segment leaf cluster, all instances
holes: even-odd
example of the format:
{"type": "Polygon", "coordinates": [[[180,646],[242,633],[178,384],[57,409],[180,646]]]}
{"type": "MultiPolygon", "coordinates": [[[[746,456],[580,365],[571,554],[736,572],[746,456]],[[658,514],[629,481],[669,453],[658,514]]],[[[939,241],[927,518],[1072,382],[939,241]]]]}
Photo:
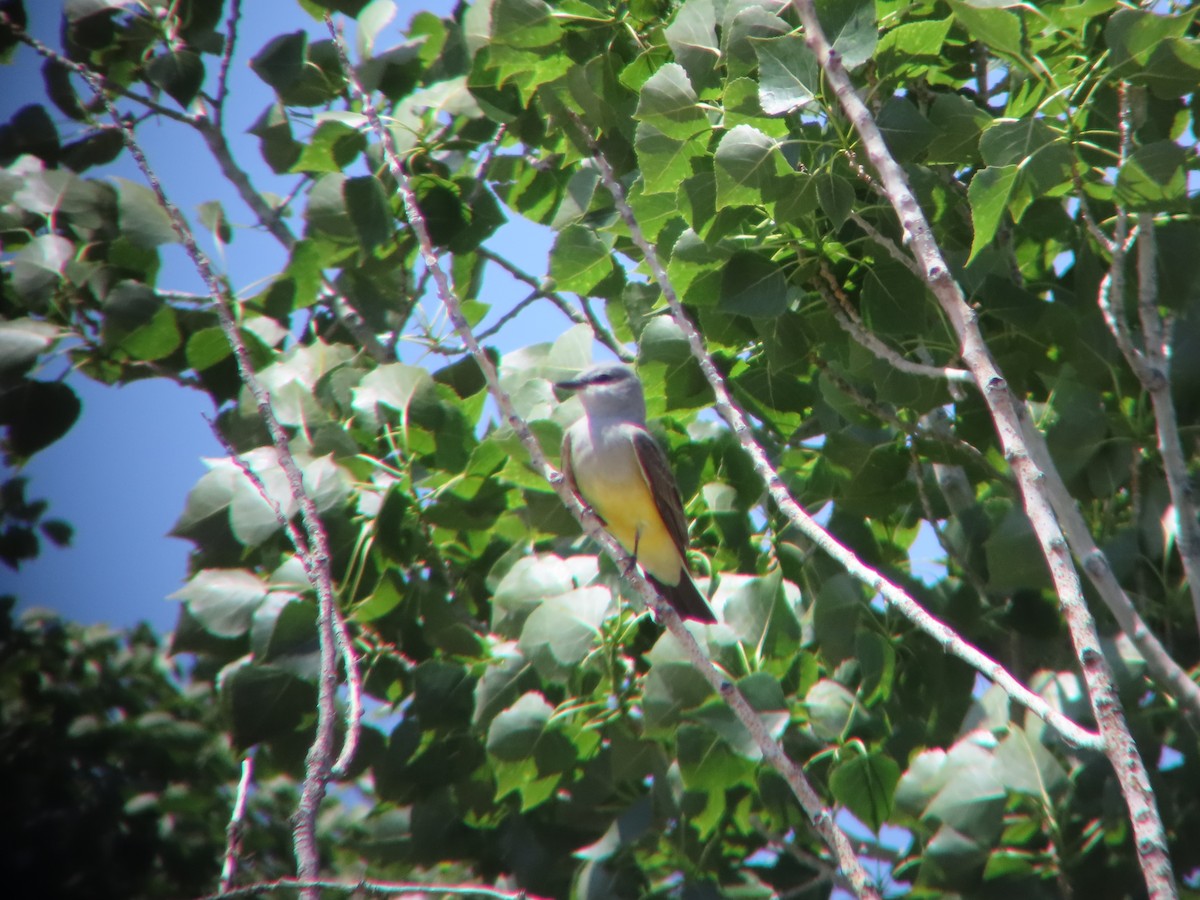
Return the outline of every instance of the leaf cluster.
{"type": "MultiPolygon", "coordinates": [[[[671,457],[693,527],[694,560],[724,624],[701,633],[704,646],[832,802],[873,834],[898,825],[909,838],[899,850],[868,839],[865,855],[889,859],[890,888],[916,896],[1113,895],[1139,889],[1135,847],[1103,758],[1075,750],[843,573],[769,506],[745,451],[703,413],[711,394],[592,158],[602,152],[734,395],[793,494],[847,547],[1080,723],[1091,719],[1044,563],[981,397],[897,368],[853,337],[848,322],[931,367],[956,365],[955,334],[904,256],[906,242],[787,7],[751,1],[478,0],[443,18],[421,11],[381,50],[388,4],[357,8],[357,76],[381,103],[424,218],[473,326],[507,314],[489,299],[499,273],[490,256],[510,218],[550,227],[556,238],[533,291],[540,310],[572,293],[637,360],[657,432],[671,457]],[[938,534],[944,560],[914,564],[918,536],[938,534]]],[[[332,43],[301,29],[263,39],[250,68],[276,95],[251,128],[266,166],[296,189],[277,214],[301,207],[285,268],[237,307],[240,328],[331,539],[331,567],[359,657],[371,715],[349,777],[366,799],[326,862],[377,878],[501,878],[546,896],[827,896],[835,878],[783,782],[671,639],[620,602],[620,577],[591,547],[488,403],[480,368],[423,314],[422,262],[393,181],[348,92],[332,43]],[[395,352],[402,336],[429,350],[418,366],[395,352]]],[[[1174,322],[1172,383],[1184,434],[1197,428],[1200,257],[1192,153],[1200,53],[1194,16],[1127,9],[1107,0],[1016,5],[884,1],[817,4],[824,25],[904,170],[1014,392],[1026,400],[1112,569],[1181,665],[1195,665],[1198,649],[1173,536],[1161,527],[1170,501],[1148,400],[1113,343],[1096,299],[1110,260],[1088,225],[1110,228],[1119,208],[1156,214],[1158,305],[1174,322]],[[1118,83],[1137,96],[1128,154],[1119,142],[1118,83]]],[[[13,390],[36,391],[38,363],[56,352],[105,383],[166,376],[205,391],[222,407],[217,426],[287,518],[297,509],[209,304],[162,288],[160,246],[176,238],[146,187],[82,174],[102,157],[69,152],[41,107],[26,108],[0,139],[0,232],[5,242],[0,328],[13,390]]],[[[173,529],[196,545],[172,646],[218,682],[223,721],[236,747],[256,746],[272,768],[299,776],[312,731],[317,668],[316,604],[272,506],[231,460],[212,461],[173,529]]],[[[157,17],[116,5],[67,5],[67,52],[103,73],[115,96],[137,88],[188,107],[210,86],[222,4],[194,0],[157,17]]],[[[1150,761],[1178,872],[1199,864],[1198,747],[1170,700],[1097,602],[1131,726],[1150,761]]],[[[590,362],[594,330],[578,323],[549,344],[521,341],[520,317],[488,349],[515,404],[551,457],[579,408],[551,385],[590,362]]],[[[64,398],[52,434],[31,438],[32,415],[5,420],[11,454],[28,456],[70,427],[64,398]]],[[[47,92],[94,143],[106,132],[48,68],[47,92]]],[[[201,217],[224,244],[235,234],[215,204],[201,217]]],[[[1113,302],[1132,319],[1138,300],[1131,289],[1113,302]]]]}

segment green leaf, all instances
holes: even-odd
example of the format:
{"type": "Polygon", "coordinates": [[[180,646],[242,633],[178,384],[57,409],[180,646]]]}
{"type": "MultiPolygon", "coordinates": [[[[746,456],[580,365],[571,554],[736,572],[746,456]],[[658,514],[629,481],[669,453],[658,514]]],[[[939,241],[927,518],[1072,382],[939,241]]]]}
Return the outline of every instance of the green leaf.
{"type": "Polygon", "coordinates": [[[160,54],[154,57],[146,66],[146,77],[149,82],[169,95],[182,107],[187,108],[199,92],[204,80],[205,74],[204,64],[198,54],[191,50],[181,49],[160,54]]]}
{"type": "Polygon", "coordinates": [[[882,71],[894,79],[912,75],[919,75],[938,63],[943,44],[953,23],[951,18],[902,23],[886,31],[880,39],[875,56],[876,62],[882,71]]]}
{"type": "Polygon", "coordinates": [[[247,131],[260,138],[260,153],[272,170],[277,174],[289,171],[300,157],[305,146],[293,139],[289,117],[283,104],[277,101],[267,107],[251,127],[247,131]]]}
{"type": "Polygon", "coordinates": [[[698,707],[713,695],[712,687],[690,664],[679,662],[656,662],[646,677],[643,700],[647,733],[669,733],[682,719],[684,713],[698,707]]]}
{"type": "Polygon", "coordinates": [[[197,208],[201,224],[211,232],[220,244],[228,244],[232,241],[233,232],[229,221],[220,202],[215,200],[201,203],[197,208]]]}
{"type": "Polygon", "coordinates": [[[533,49],[545,47],[555,44],[561,39],[562,29],[555,18],[551,7],[542,0],[497,0],[492,4],[491,43],[514,48],[533,49]]]}
{"type": "Polygon", "coordinates": [[[991,122],[991,117],[970,99],[959,95],[938,93],[927,116],[933,128],[927,148],[925,158],[927,162],[957,165],[976,164],[980,158],[979,143],[983,132],[991,122]]]}
{"type": "Polygon", "coordinates": [[[712,0],[686,0],[668,26],[663,30],[663,34],[676,60],[686,71],[694,84],[706,85],[710,80],[721,55],[716,38],[716,16],[712,0]]]}
{"type": "Polygon", "coordinates": [[[665,65],[646,81],[641,90],[634,118],[653,126],[661,133],[673,139],[685,140],[710,129],[707,117],[698,105],[697,97],[685,70],[677,64],[670,63],[665,65]]]}
{"type": "Polygon", "coordinates": [[[887,259],[878,263],[864,275],[861,305],[862,317],[871,330],[879,334],[906,335],[920,334],[928,325],[927,311],[930,306],[926,298],[926,286],[906,267],[887,259]]]}
{"type": "Polygon", "coordinates": [[[737,9],[731,22],[727,22],[722,31],[722,51],[725,57],[728,84],[742,76],[749,76],[759,64],[752,38],[769,38],[786,34],[791,30],[789,25],[776,15],[762,6],[755,4],[737,9]]]}
{"type": "Polygon", "coordinates": [[[261,79],[278,93],[288,90],[300,80],[304,69],[308,39],[305,31],[298,31],[287,34],[278,35],[253,57],[249,66],[261,79]]]}
{"type": "Polygon", "coordinates": [[[888,821],[892,813],[894,792],[902,774],[900,768],[892,758],[880,752],[854,755],[834,767],[829,777],[830,789],[835,799],[877,834],[884,823],[888,821]]]}
{"type": "Polygon", "coordinates": [[[16,319],[9,321],[0,321],[0,382],[9,383],[32,368],[41,354],[50,347],[59,333],[58,329],[48,323],[29,319],[16,319]]]}
{"type": "Polygon", "coordinates": [[[202,569],[182,588],[170,595],[169,599],[179,600],[187,604],[189,612],[209,633],[222,638],[237,638],[248,633],[255,612],[267,597],[267,587],[256,575],[244,569],[202,569]]]}
{"type": "Polygon", "coordinates": [[[232,352],[223,330],[216,325],[193,333],[188,339],[185,352],[188,367],[198,372],[204,371],[228,357],[232,352]]]}
{"type": "Polygon", "coordinates": [[[131,332],[120,340],[118,346],[135,359],[150,361],[162,359],[172,354],[182,344],[182,337],[178,327],[175,310],[166,304],[160,304],[150,321],[131,332]]]}
{"type": "Polygon", "coordinates": [[[959,24],[968,31],[971,37],[988,45],[992,50],[1018,57],[1022,57],[1022,40],[1023,30],[1021,21],[1015,13],[999,8],[984,8],[959,0],[950,0],[950,5],[959,24]]]}
{"type": "Polygon", "coordinates": [[[780,266],[760,254],[738,250],[723,267],[720,297],[718,303],[719,308],[728,313],[764,318],[780,315],[786,310],[789,298],[787,281],[780,266]]]}
{"type": "Polygon", "coordinates": [[[1026,516],[1018,509],[1011,509],[993,531],[984,544],[989,575],[988,582],[989,589],[1008,592],[1021,588],[1044,589],[1052,586],[1046,561],[1036,536],[1026,516]]]}
{"type": "Polygon", "coordinates": [[[414,672],[413,707],[423,728],[461,728],[469,722],[474,708],[474,696],[477,680],[466,668],[457,663],[438,659],[422,662],[414,672]]]}
{"type": "Polygon", "coordinates": [[[834,50],[848,69],[853,69],[863,65],[873,57],[878,37],[874,0],[818,0],[816,7],[822,27],[834,50]]]}
{"type": "Polygon", "coordinates": [[[22,379],[19,383],[0,392],[0,427],[6,428],[5,447],[9,455],[19,463],[61,438],[78,419],[82,406],[78,397],[68,384],[22,379]]]}
{"type": "Polygon", "coordinates": [[[550,256],[550,274],[559,290],[588,294],[613,272],[612,251],[593,229],[580,225],[572,225],[560,232],[555,241],[550,256]]]}
{"type": "Polygon", "coordinates": [[[743,782],[752,774],[751,764],[735,755],[722,738],[706,726],[685,724],[680,726],[676,733],[677,756],[684,785],[692,790],[713,791],[723,791],[743,782]]]}
{"type": "Polygon", "coordinates": [[[327,174],[318,179],[310,191],[305,216],[309,229],[325,237],[344,243],[351,243],[357,240],[357,234],[348,213],[343,189],[346,177],[339,172],[327,174]]]}
{"type": "Polygon", "coordinates": [[[36,237],[12,257],[12,277],[13,285],[27,307],[36,307],[47,300],[58,286],[68,263],[75,256],[75,246],[66,238],[51,234],[44,234],[36,237]]]}
{"type": "Polygon", "coordinates": [[[319,123],[306,145],[300,145],[303,149],[291,168],[292,172],[322,173],[341,172],[366,148],[366,138],[358,129],[337,120],[327,120],[319,123]]]}
{"type": "Polygon", "coordinates": [[[1130,77],[1133,83],[1149,86],[1155,97],[1165,99],[1172,99],[1195,93],[1200,86],[1200,41],[1195,39],[1170,37],[1156,45],[1142,73],[1130,77]]]}
{"type": "Polygon", "coordinates": [[[1172,141],[1159,141],[1136,148],[1118,171],[1116,189],[1117,201],[1133,212],[1150,212],[1167,210],[1182,206],[1187,198],[1187,169],[1188,151],[1172,141]]]}
{"type": "Polygon", "coordinates": [[[780,178],[776,190],[779,197],[774,206],[773,217],[779,224],[806,222],[819,207],[818,189],[818,180],[808,173],[792,172],[780,178]]]}
{"type": "Polygon", "coordinates": [[[222,703],[230,720],[233,739],[236,746],[244,748],[255,744],[287,737],[295,733],[312,714],[315,692],[313,686],[280,668],[243,662],[227,672],[221,682],[222,703]]]}
{"type": "Polygon", "coordinates": [[[757,55],[760,69],[760,104],[766,115],[782,115],[813,102],[820,82],[819,67],[815,55],[807,46],[803,37],[796,35],[787,35],[774,38],[750,39],[757,55]]]}
{"type": "Polygon", "coordinates": [[[881,701],[885,701],[891,696],[895,681],[897,653],[891,642],[882,636],[872,631],[861,629],[857,632],[855,644],[856,652],[862,671],[862,693],[866,707],[881,701]]]}
{"type": "Polygon", "coordinates": [[[371,0],[358,15],[355,36],[355,40],[359,58],[365,60],[372,57],[376,40],[381,30],[395,19],[397,9],[394,0],[371,0]]]}
{"type": "Polygon", "coordinates": [[[747,125],[740,125],[725,133],[715,153],[716,199],[718,208],[767,202],[776,198],[779,177],[789,172],[780,152],[778,143],[757,129],[747,125]]]}
{"type": "Polygon", "coordinates": [[[935,133],[934,125],[917,108],[908,98],[891,97],[877,115],[877,122],[894,156],[901,162],[912,160],[925,153],[935,133]]]}
{"type": "Polygon", "coordinates": [[[819,205],[836,227],[841,227],[849,216],[854,204],[855,196],[854,188],[844,177],[831,173],[819,173],[814,177],[819,205]]]}
{"type": "Polygon", "coordinates": [[[990,166],[977,173],[967,188],[974,233],[969,262],[975,259],[979,253],[990,245],[1005,214],[1019,171],[1016,165],[990,166]]]}
{"type": "Polygon", "coordinates": [[[492,721],[487,734],[487,751],[498,759],[508,762],[519,762],[532,756],[535,747],[549,723],[553,709],[539,692],[529,692],[524,694],[511,706],[497,715],[492,721]]]}
{"type": "Polygon", "coordinates": [[[116,283],[105,296],[102,306],[104,312],[106,328],[116,328],[128,331],[139,327],[150,321],[163,305],[153,289],[144,283],[129,279],[125,279],[116,283]]]}
{"type": "Polygon", "coordinates": [[[1184,37],[1195,14],[1195,10],[1189,10],[1182,15],[1173,16],[1135,9],[1121,8],[1109,17],[1105,24],[1105,40],[1111,55],[1111,66],[1123,75],[1127,75],[1138,66],[1145,66],[1161,43],[1170,39],[1184,37]]]}
{"type": "Polygon", "coordinates": [[[635,148],[643,178],[645,194],[668,192],[674,193],[687,178],[692,175],[692,162],[704,154],[706,147],[703,137],[698,136],[682,140],[669,137],[650,124],[641,121],[636,128],[635,148]]]}
{"type": "Polygon", "coordinates": [[[829,679],[823,679],[810,689],[804,700],[812,727],[819,739],[826,741],[842,740],[854,714],[856,701],[852,693],[839,683],[829,679]]]}
{"type": "Polygon", "coordinates": [[[599,645],[601,624],[614,605],[612,594],[606,587],[584,587],[549,599],[537,606],[525,621],[519,641],[520,650],[544,679],[566,683],[581,664],[599,645]]]}
{"type": "Polygon", "coordinates": [[[320,672],[320,651],[317,629],[315,604],[287,593],[271,593],[254,612],[250,633],[250,647],[257,662],[269,662],[310,682],[316,682],[320,672]]]}
{"type": "Polygon", "coordinates": [[[432,389],[432,380],[427,370],[401,363],[393,363],[377,367],[366,375],[354,389],[353,407],[358,412],[373,418],[377,415],[376,407],[381,404],[401,413],[402,430],[406,430],[411,407],[415,399],[422,393],[432,389]]]}
{"type": "Polygon", "coordinates": [[[118,205],[118,220],[122,235],[139,248],[152,249],[162,244],[178,242],[178,237],[172,225],[170,217],[160,205],[153,191],[143,185],[115,176],[112,181],[117,185],[118,205]]]}
{"type": "Polygon", "coordinates": [[[1031,737],[1023,728],[1010,725],[1008,734],[995,751],[997,774],[1007,790],[1028,795],[1049,803],[1056,799],[1067,786],[1069,779],[1068,773],[1051,752],[1040,742],[1031,737]]]}
{"type": "Polygon", "coordinates": [[[382,186],[374,176],[369,175],[346,179],[343,185],[346,208],[364,250],[370,250],[378,246],[388,244],[393,238],[393,214],[382,186]]]}
{"type": "Polygon", "coordinates": [[[980,152],[985,163],[989,166],[1021,166],[1039,150],[1061,139],[1061,134],[1037,117],[1018,120],[1010,119],[997,120],[983,132],[980,141],[980,152]]]}

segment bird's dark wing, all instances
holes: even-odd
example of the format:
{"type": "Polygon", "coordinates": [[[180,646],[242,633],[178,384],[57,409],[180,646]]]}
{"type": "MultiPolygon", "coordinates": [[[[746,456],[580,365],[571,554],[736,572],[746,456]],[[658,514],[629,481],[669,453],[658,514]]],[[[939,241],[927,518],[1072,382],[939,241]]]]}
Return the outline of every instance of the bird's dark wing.
{"type": "Polygon", "coordinates": [[[689,543],[688,528],[682,501],[675,478],[665,454],[651,433],[636,427],[632,432],[632,440],[637,459],[643,475],[650,488],[658,511],[681,557],[685,562],[689,543]]]}

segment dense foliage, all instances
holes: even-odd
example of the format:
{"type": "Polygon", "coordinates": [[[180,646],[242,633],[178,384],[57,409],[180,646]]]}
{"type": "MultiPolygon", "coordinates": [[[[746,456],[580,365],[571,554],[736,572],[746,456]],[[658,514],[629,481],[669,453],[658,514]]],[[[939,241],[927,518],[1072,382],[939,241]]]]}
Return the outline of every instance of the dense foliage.
{"type": "MultiPolygon", "coordinates": [[[[0,836],[9,884],[17,894],[62,898],[168,898],[207,892],[224,848],[229,801],[237,778],[237,758],[222,733],[211,682],[196,676],[185,686],[180,665],[167,659],[159,637],[144,626],[124,635],[62,621],[47,613],[32,613],[13,623],[10,598],[5,604],[0,629],[0,765],[10,815],[3,817],[0,836]]],[[[263,778],[262,791],[253,798],[253,819],[261,825],[247,835],[247,845],[264,873],[287,873],[291,854],[285,820],[295,799],[286,779],[263,778]]]]}
{"type": "MultiPolygon", "coordinates": [[[[574,296],[635,359],[693,522],[694,569],[713,580],[720,624],[696,633],[829,800],[874,833],[887,823],[907,830],[899,851],[865,840],[863,853],[883,860],[885,890],[924,896],[1122,897],[1144,892],[1128,818],[1104,755],[1075,749],[855,582],[778,515],[736,439],[704,413],[712,396],[593,162],[593,136],[732,390],[794,495],[845,544],[1079,723],[1093,724],[1048,573],[980,393],[973,388],[900,370],[850,335],[848,317],[911,361],[954,367],[959,341],[902,252],[907,243],[787,6],[770,0],[487,0],[389,25],[392,3],[302,2],[356,16],[357,75],[383,107],[426,221],[472,322],[486,328],[508,310],[488,305],[508,220],[519,216],[555,230],[554,248],[530,286],[540,294],[502,333],[574,296]],[[946,564],[917,578],[909,553],[934,525],[946,564]]],[[[489,403],[479,366],[423,316],[425,269],[380,151],[349,93],[332,42],[312,36],[299,9],[278,35],[240,34],[257,48],[251,68],[277,95],[253,126],[265,164],[295,187],[286,200],[237,185],[261,225],[287,247],[288,265],[238,305],[239,325],[330,536],[339,601],[354,634],[373,711],[351,773],[360,814],[325,857],[331,873],[451,882],[500,879],[545,896],[826,897],[835,883],[824,846],[727,708],[652,621],[616,599],[622,579],[585,538],[489,403]],[[400,334],[428,343],[420,365],[397,361],[400,334]]],[[[1200,242],[1194,185],[1200,45],[1193,9],[1148,11],[1107,0],[1010,5],[980,0],[832,0],[818,5],[824,25],[904,170],[1014,392],[1026,401],[1112,570],[1176,662],[1194,671],[1200,650],[1149,399],[1116,345],[1097,299],[1111,260],[1088,224],[1113,236],[1119,210],[1143,214],[1157,244],[1155,310],[1172,324],[1171,385],[1189,459],[1200,422],[1200,242]],[[1122,91],[1131,109],[1130,146],[1119,142],[1122,91]]],[[[25,459],[69,428],[77,407],[69,388],[38,373],[57,356],[105,384],[161,376],[200,386],[220,405],[219,429],[291,514],[297,511],[211,305],[163,284],[159,247],[177,238],[147,186],[90,172],[121,152],[120,136],[76,77],[48,62],[45,104],[25,106],[0,133],[0,332],[7,454],[25,459]]],[[[317,669],[314,598],[274,512],[232,461],[221,461],[193,488],[174,531],[196,545],[172,648],[218,676],[223,727],[237,748],[256,746],[265,771],[300,773],[311,734],[317,669]]],[[[65,4],[63,51],[101,73],[120,107],[173,128],[194,128],[238,170],[212,108],[228,27],[222,0],[65,4]]],[[[1200,746],[1178,707],[1089,588],[1129,722],[1151,771],[1177,877],[1194,889],[1200,879],[1200,746]]],[[[504,385],[550,455],[580,409],[550,385],[591,361],[595,331],[579,313],[555,342],[495,353],[504,385]]],[[[1141,268],[1131,252],[1112,306],[1136,321],[1141,268]]],[[[179,825],[205,834],[174,849],[212,854],[218,823],[180,810],[179,825]]],[[[227,755],[187,776],[187,791],[237,777],[227,755]]],[[[222,242],[233,239],[224,211],[213,203],[199,217],[222,242]]],[[[150,716],[161,696],[146,689],[136,709],[150,716]]]]}

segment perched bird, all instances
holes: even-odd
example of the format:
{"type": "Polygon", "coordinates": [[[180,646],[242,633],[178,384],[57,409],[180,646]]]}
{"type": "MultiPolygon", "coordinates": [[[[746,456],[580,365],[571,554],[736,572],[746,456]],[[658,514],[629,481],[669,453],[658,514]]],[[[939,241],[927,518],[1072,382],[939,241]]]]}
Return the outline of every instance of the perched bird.
{"type": "Polygon", "coordinates": [[[650,582],[681,616],[704,622],[716,622],[715,615],[689,575],[686,564],[688,529],[680,494],[665,454],[646,427],[646,409],[642,384],[631,368],[620,364],[595,366],[576,378],[558,383],[556,387],[577,392],[586,414],[565,432],[561,464],[569,485],[603,520],[607,529],[642,568],[650,582]]]}

